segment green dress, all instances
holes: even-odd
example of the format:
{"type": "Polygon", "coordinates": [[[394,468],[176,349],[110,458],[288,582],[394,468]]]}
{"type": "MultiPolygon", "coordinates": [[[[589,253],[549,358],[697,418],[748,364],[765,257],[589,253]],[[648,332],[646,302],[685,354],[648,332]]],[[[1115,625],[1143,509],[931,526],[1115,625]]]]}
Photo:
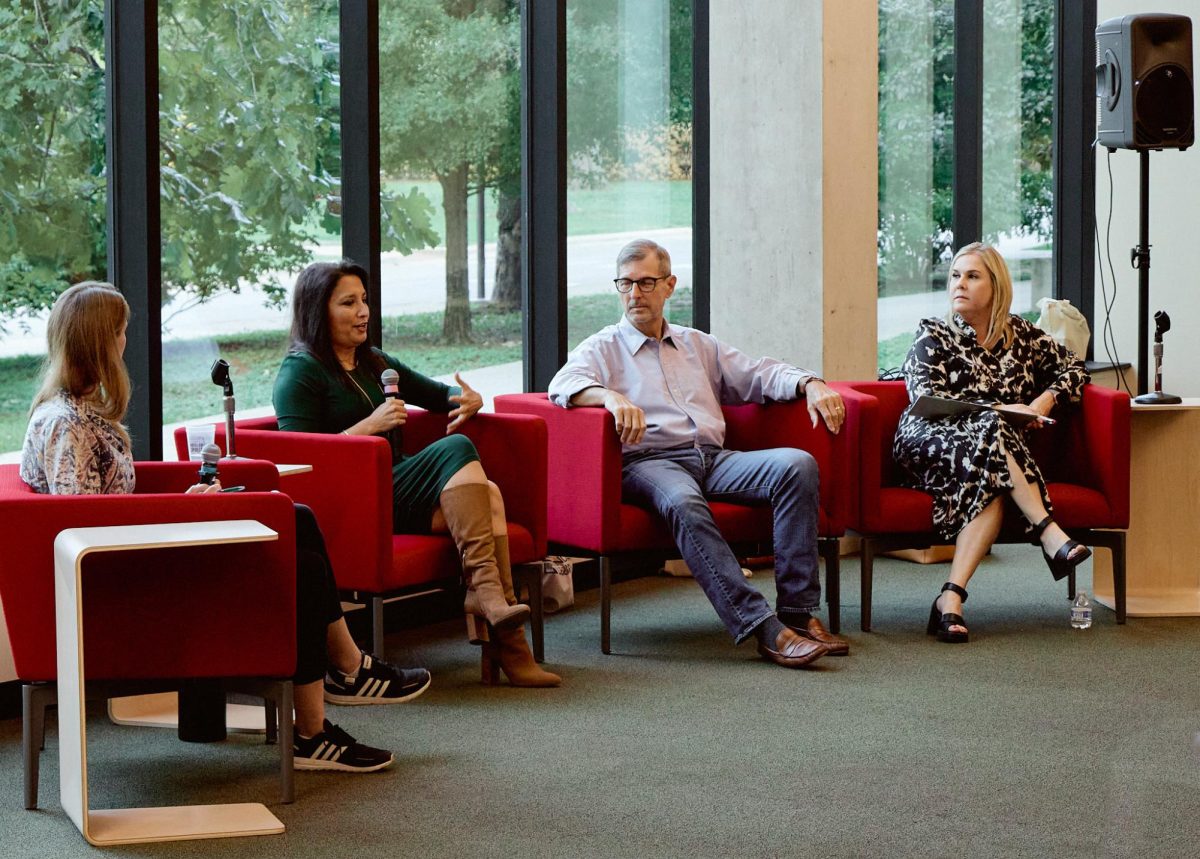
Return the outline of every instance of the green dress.
{"type": "MultiPolygon", "coordinates": [[[[290,352],[283,361],[273,389],[273,402],[280,431],[339,433],[369,416],[384,400],[382,385],[363,368],[343,372],[344,380],[331,373],[321,362],[306,352],[290,352]]],[[[442,438],[413,455],[402,455],[393,465],[393,516],[395,533],[429,533],[432,510],[437,507],[442,489],[456,472],[479,457],[471,441],[459,433],[442,438]]],[[[416,372],[379,349],[374,353],[399,374],[399,395],[406,403],[434,412],[447,413],[456,405],[447,398],[461,393],[461,389],[438,382],[416,372]]]]}

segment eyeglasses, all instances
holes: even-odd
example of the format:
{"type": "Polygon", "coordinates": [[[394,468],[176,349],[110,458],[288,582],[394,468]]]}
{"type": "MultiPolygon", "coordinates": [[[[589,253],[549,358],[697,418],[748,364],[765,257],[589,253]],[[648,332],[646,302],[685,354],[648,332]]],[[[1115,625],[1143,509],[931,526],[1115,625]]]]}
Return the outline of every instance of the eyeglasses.
{"type": "Polygon", "coordinates": [[[669,275],[654,278],[648,277],[637,280],[633,280],[628,278],[617,278],[613,281],[618,292],[622,294],[627,294],[631,292],[635,284],[638,288],[639,292],[643,294],[647,294],[654,291],[659,281],[669,278],[669,275]]]}

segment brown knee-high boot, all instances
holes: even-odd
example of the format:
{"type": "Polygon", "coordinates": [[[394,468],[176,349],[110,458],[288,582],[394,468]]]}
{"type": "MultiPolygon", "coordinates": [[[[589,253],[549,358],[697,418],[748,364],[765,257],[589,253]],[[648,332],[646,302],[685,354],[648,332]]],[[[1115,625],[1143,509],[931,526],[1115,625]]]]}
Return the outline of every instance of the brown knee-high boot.
{"type": "MultiPolygon", "coordinates": [[[[505,630],[496,630],[495,653],[485,652],[484,683],[495,683],[498,679],[495,663],[488,664],[493,657],[512,685],[522,687],[553,687],[561,684],[561,676],[542,669],[534,659],[525,637],[524,627],[515,627],[505,630]]],[[[496,558],[506,599],[511,603],[516,601],[512,580],[508,541],[507,534],[494,537],[496,558]]]]}
{"type": "Polygon", "coordinates": [[[444,491],[440,495],[441,510],[462,557],[464,574],[468,589],[464,605],[471,641],[486,641],[486,629],[477,621],[481,618],[498,630],[522,626],[529,617],[529,608],[524,605],[510,605],[506,598],[496,558],[491,520],[490,494],[487,484],[460,484],[444,491]]]}

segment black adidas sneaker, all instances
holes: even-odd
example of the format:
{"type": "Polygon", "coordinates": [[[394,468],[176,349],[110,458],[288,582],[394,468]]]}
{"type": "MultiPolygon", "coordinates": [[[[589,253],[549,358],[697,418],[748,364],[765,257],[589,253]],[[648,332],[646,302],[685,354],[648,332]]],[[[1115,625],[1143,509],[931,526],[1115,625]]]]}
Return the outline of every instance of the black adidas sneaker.
{"type": "Polygon", "coordinates": [[[331,668],[327,673],[324,684],[324,700],[328,703],[347,705],[393,704],[415,699],[431,686],[431,675],[423,668],[403,669],[363,652],[357,675],[353,677],[331,668]]]}
{"type": "Polygon", "coordinates": [[[295,770],[321,770],[366,773],[382,770],[392,765],[395,759],[391,752],[362,745],[346,732],[325,719],[323,730],[312,738],[304,738],[295,732],[293,745],[294,761],[293,765],[295,770]]]}

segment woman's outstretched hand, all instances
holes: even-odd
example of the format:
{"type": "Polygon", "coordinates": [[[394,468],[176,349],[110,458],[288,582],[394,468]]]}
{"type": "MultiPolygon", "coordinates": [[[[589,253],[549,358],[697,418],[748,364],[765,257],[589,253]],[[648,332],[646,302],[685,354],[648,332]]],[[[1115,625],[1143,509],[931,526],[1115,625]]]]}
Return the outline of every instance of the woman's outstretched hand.
{"type": "Polygon", "coordinates": [[[454,377],[456,382],[462,390],[461,395],[451,395],[448,399],[452,402],[457,403],[458,407],[449,412],[450,421],[447,427],[446,433],[450,434],[479,411],[483,404],[482,396],[465,382],[460,374],[456,372],[454,377]]]}

